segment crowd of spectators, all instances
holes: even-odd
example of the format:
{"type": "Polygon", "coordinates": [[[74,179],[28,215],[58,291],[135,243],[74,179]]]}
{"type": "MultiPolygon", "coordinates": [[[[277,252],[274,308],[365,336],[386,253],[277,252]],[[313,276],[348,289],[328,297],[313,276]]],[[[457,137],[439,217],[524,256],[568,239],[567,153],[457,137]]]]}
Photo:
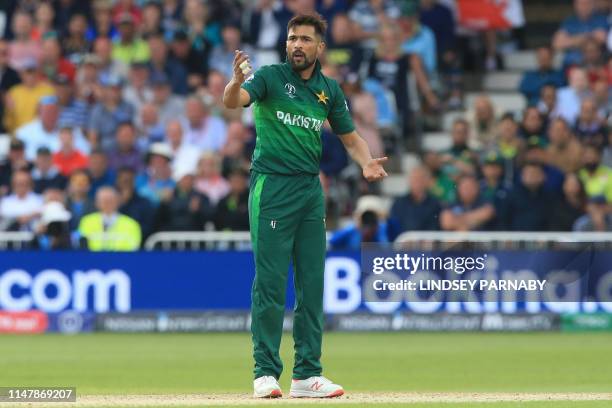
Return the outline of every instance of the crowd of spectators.
{"type": "MultiPolygon", "coordinates": [[[[395,152],[388,141],[413,139],[413,126],[417,116],[461,107],[464,62],[454,0],[165,0],[19,0],[0,4],[0,230],[35,232],[34,248],[138,249],[145,238],[156,231],[221,230],[248,230],[248,171],[255,141],[251,111],[226,109],[222,102],[223,89],[230,76],[234,49],[246,50],[254,67],[284,61],[285,24],[295,13],[317,11],[331,23],[322,60],[324,73],[342,84],[357,128],[376,156],[395,152]],[[412,91],[407,77],[414,79],[416,91],[412,91]]],[[[329,227],[340,216],[354,215],[354,223],[338,232],[337,247],[360,243],[362,226],[367,240],[392,240],[406,230],[606,230],[611,228],[612,154],[607,131],[612,70],[607,2],[575,0],[575,14],[562,23],[549,46],[538,49],[538,70],[526,72],[519,87],[529,104],[523,112],[501,112],[484,93],[451,128],[452,148],[447,152],[423,151],[420,166],[409,173],[409,194],[396,200],[388,214],[375,206],[354,204],[359,196],[379,193],[379,186],[365,186],[337,138],[325,127],[322,136],[321,180],[328,198],[329,227]],[[557,68],[553,61],[556,52],[564,52],[563,66],[557,68]]],[[[489,31],[480,69],[496,69],[494,38],[489,31]]]]}

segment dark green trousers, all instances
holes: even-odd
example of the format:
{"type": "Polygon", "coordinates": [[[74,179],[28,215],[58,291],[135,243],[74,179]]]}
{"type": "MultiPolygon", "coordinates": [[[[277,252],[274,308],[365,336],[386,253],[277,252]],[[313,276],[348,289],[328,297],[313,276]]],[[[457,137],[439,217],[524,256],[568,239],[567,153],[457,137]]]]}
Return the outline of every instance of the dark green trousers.
{"type": "Polygon", "coordinates": [[[283,366],[279,353],[282,334],[289,265],[293,261],[295,297],[293,336],[295,345],[295,358],[293,378],[302,379],[322,374],[320,361],[323,325],[323,280],[326,243],[324,197],[318,176],[310,175],[286,176],[253,172],[251,174],[249,205],[250,226],[256,269],[252,290],[251,328],[254,350],[255,367],[254,372],[255,378],[266,375],[271,375],[278,379],[282,372],[283,366]]]}

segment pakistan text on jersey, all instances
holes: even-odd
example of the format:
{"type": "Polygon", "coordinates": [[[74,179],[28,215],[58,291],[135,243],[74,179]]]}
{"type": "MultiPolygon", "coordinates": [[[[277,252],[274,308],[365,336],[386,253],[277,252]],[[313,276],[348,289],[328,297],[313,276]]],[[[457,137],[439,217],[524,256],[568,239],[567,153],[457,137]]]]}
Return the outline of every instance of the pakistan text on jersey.
{"type": "Polygon", "coordinates": [[[277,119],[281,122],[286,125],[297,126],[302,128],[311,130],[320,131],[324,121],[314,118],[305,116],[282,112],[283,111],[276,111],[277,119]]]}

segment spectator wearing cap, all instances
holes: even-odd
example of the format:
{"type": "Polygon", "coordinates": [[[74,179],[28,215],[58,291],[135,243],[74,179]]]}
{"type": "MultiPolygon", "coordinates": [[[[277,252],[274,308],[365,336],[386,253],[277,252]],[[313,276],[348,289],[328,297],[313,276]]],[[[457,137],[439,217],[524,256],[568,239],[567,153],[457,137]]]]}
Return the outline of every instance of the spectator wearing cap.
{"type": "Polygon", "coordinates": [[[112,10],[113,19],[116,21],[120,21],[127,18],[126,16],[130,16],[130,21],[137,27],[141,24],[142,20],[142,13],[140,8],[136,5],[134,0],[120,0],[116,2],[112,10]]]}
{"type": "Polygon", "coordinates": [[[62,75],[66,77],[71,81],[74,80],[76,73],[76,69],[73,63],[62,56],[62,50],[58,39],[54,36],[49,36],[42,41],[41,71],[49,81],[53,81],[58,75],[62,75]]]}
{"type": "Polygon", "coordinates": [[[143,105],[152,101],[153,97],[153,92],[150,86],[150,82],[149,80],[150,74],[147,63],[143,62],[133,62],[131,65],[128,77],[129,81],[123,89],[123,100],[132,105],[136,113],[140,111],[143,105]]]}
{"type": "Polygon", "coordinates": [[[497,151],[506,163],[505,169],[506,175],[506,179],[512,179],[514,176],[514,166],[516,161],[520,154],[524,151],[526,144],[525,140],[519,137],[518,132],[518,126],[512,115],[504,115],[500,121],[498,128],[499,130],[498,138],[496,142],[493,146],[493,150],[497,151]]]}
{"type": "Polygon", "coordinates": [[[119,213],[118,209],[120,204],[118,192],[112,187],[106,186],[96,192],[96,207],[98,211],[85,216],[80,221],[78,230],[81,235],[87,239],[87,246],[90,251],[134,251],[140,248],[142,236],[141,229],[138,223],[133,219],[125,215],[119,213]]]}
{"type": "Polygon", "coordinates": [[[185,29],[178,29],[174,32],[170,46],[170,55],[184,66],[187,71],[187,82],[190,89],[196,89],[204,83],[204,79],[208,76],[209,65],[208,64],[210,51],[212,50],[212,44],[205,38],[199,49],[191,43],[188,33],[185,29]]]}
{"type": "Polygon", "coordinates": [[[38,194],[44,193],[46,189],[53,188],[63,190],[67,184],[67,180],[60,172],[58,168],[54,166],[51,151],[46,147],[40,147],[37,151],[36,158],[34,162],[34,166],[31,172],[31,176],[33,181],[33,191],[38,194]]]}
{"type": "Polygon", "coordinates": [[[575,14],[563,21],[553,38],[553,46],[559,51],[565,51],[564,61],[564,65],[567,66],[581,63],[583,56],[580,48],[588,38],[592,38],[596,40],[601,47],[605,44],[608,27],[607,17],[596,12],[594,0],[574,0],[574,12],[575,14]]]}
{"type": "Polygon", "coordinates": [[[41,47],[40,42],[32,39],[31,35],[33,27],[32,17],[26,10],[18,10],[12,15],[11,22],[13,37],[9,44],[9,64],[14,68],[20,70],[27,63],[32,60],[38,61],[41,55],[41,47]]]}
{"type": "Polygon", "coordinates": [[[122,168],[130,168],[137,173],[143,170],[144,166],[142,153],[138,147],[137,142],[137,136],[136,129],[133,123],[129,122],[124,122],[117,127],[115,147],[108,152],[108,158],[109,168],[115,172],[122,168]]]}
{"type": "Polygon", "coordinates": [[[176,185],[171,195],[164,196],[158,208],[156,216],[156,230],[169,231],[194,231],[203,230],[205,223],[212,218],[213,210],[207,197],[194,189],[194,173],[187,170],[181,170],[173,175],[176,185]]]}
{"type": "Polygon", "coordinates": [[[145,103],[142,107],[136,121],[136,127],[138,135],[138,144],[141,149],[145,150],[152,143],[159,142],[163,142],[165,138],[165,131],[163,123],[160,121],[157,106],[152,103],[145,103]]]}
{"type": "Polygon", "coordinates": [[[88,171],[90,178],[91,187],[89,193],[90,198],[94,198],[98,189],[104,186],[112,186],[115,184],[116,174],[109,166],[107,153],[100,149],[94,149],[89,156],[88,171]]]}
{"type": "MultiPolygon", "coordinates": [[[[150,37],[148,40],[151,56],[148,66],[151,74],[165,74],[170,82],[171,88],[173,93],[179,95],[187,95],[189,91],[187,80],[188,73],[185,67],[177,60],[168,54],[168,47],[162,35],[158,34],[150,37]]],[[[233,56],[234,51],[231,52],[233,56]]]]}
{"type": "Polygon", "coordinates": [[[439,230],[439,216],[441,209],[440,202],[429,191],[432,184],[431,174],[426,167],[420,166],[411,170],[408,177],[409,193],[396,199],[391,208],[388,224],[388,232],[390,241],[394,241],[401,233],[409,231],[439,230]]]}
{"type": "Polygon", "coordinates": [[[1,229],[16,230],[33,230],[34,222],[40,214],[43,205],[43,201],[41,196],[32,191],[32,180],[29,172],[23,170],[19,170],[12,174],[11,186],[13,193],[5,197],[0,202],[0,223],[1,229]]]}
{"type": "Polygon", "coordinates": [[[55,94],[52,86],[45,81],[41,80],[38,74],[38,62],[34,59],[27,59],[19,67],[19,74],[22,82],[12,87],[6,95],[5,101],[4,126],[11,134],[18,128],[35,119],[37,112],[37,108],[39,101],[42,97],[55,94]]]}
{"type": "Polygon", "coordinates": [[[91,43],[95,42],[97,39],[104,38],[113,41],[119,39],[119,33],[113,22],[112,10],[113,2],[112,0],[94,0],[93,5],[93,21],[88,27],[86,33],[86,39],[91,43]]]}
{"type": "Polygon", "coordinates": [[[82,152],[75,148],[73,130],[71,127],[61,127],[59,131],[59,142],[60,146],[57,152],[53,154],[53,165],[58,168],[61,174],[66,177],[69,177],[73,171],[87,168],[88,164],[88,156],[82,152]]]}
{"type": "Polygon", "coordinates": [[[353,216],[354,221],[345,227],[333,233],[329,241],[330,247],[335,250],[360,250],[362,243],[377,243],[381,244],[388,243],[388,225],[386,220],[387,212],[379,196],[367,195],[361,197],[357,203],[353,216]]]}
{"type": "Polygon", "coordinates": [[[198,162],[195,183],[195,189],[199,192],[205,194],[209,199],[212,205],[216,206],[220,199],[227,195],[230,190],[230,186],[226,179],[222,176],[221,171],[222,169],[220,156],[210,151],[205,151],[201,156],[198,162]]]}
{"type": "Polygon", "coordinates": [[[557,93],[557,102],[558,114],[569,123],[574,123],[579,114],[582,101],[592,95],[592,93],[589,87],[586,71],[582,68],[575,67],[569,71],[569,86],[559,89],[557,93]]]}
{"type": "Polygon", "coordinates": [[[348,15],[352,22],[352,29],[354,38],[361,42],[361,47],[372,50],[376,47],[376,39],[382,22],[390,22],[396,19],[400,16],[400,10],[393,1],[387,0],[373,2],[369,0],[358,0],[351,8],[348,15]]]}
{"type": "Polygon", "coordinates": [[[533,161],[525,163],[520,172],[520,181],[516,183],[513,189],[508,196],[508,200],[505,223],[506,229],[517,231],[542,231],[547,230],[550,223],[550,209],[551,203],[555,202],[558,198],[556,195],[545,188],[545,183],[546,175],[542,166],[540,163],[533,161]]]}
{"type": "Polygon", "coordinates": [[[122,98],[122,88],[123,82],[119,77],[112,76],[103,79],[102,84],[101,99],[92,109],[89,116],[88,131],[89,140],[95,145],[105,150],[109,150],[115,147],[115,133],[120,123],[133,121],[135,115],[135,111],[133,106],[122,98]]]}
{"type": "MultiPolygon", "coordinates": [[[[451,148],[446,152],[453,161],[461,161],[471,163],[477,163],[477,156],[475,151],[469,146],[470,126],[468,122],[465,119],[459,118],[453,122],[451,130],[451,148]]],[[[460,165],[460,163],[455,163],[456,167],[460,165]]]]}
{"type": "Polygon", "coordinates": [[[249,231],[248,199],[249,193],[248,182],[249,174],[244,168],[233,168],[228,175],[228,180],[230,187],[229,193],[218,202],[214,217],[215,229],[219,231],[249,231]]]}
{"type": "Polygon", "coordinates": [[[601,163],[601,151],[597,146],[586,144],[583,149],[582,162],[582,167],[577,174],[583,184],[588,197],[605,196],[608,202],[612,203],[612,169],[606,166],[601,163]]]}
{"type": "Polygon", "coordinates": [[[10,190],[10,186],[12,175],[17,171],[22,170],[26,170],[29,172],[32,166],[25,157],[25,147],[23,142],[17,138],[10,141],[8,156],[6,161],[0,163],[0,199],[10,190]]]}
{"type": "Polygon", "coordinates": [[[586,214],[577,219],[573,227],[573,231],[584,232],[608,232],[612,231],[612,209],[608,201],[605,196],[594,196],[589,199],[586,208],[586,214]]]}
{"type": "Polygon", "coordinates": [[[563,194],[560,199],[553,201],[550,210],[550,219],[548,227],[549,231],[572,231],[577,220],[585,213],[586,195],[581,182],[575,174],[568,174],[565,179],[563,186],[563,194]]]}
{"type": "MultiPolygon", "coordinates": [[[[37,150],[42,147],[46,147],[52,152],[57,152],[59,149],[59,134],[60,124],[58,120],[60,110],[57,96],[47,96],[40,99],[38,106],[38,117],[32,121],[17,129],[15,133],[17,138],[23,141],[26,147],[26,158],[29,160],[34,160],[37,150]]],[[[81,129],[75,128],[74,133],[74,141],[76,148],[87,154],[90,151],[89,144],[80,130],[81,129]]]]}
{"type": "Polygon", "coordinates": [[[192,96],[187,99],[185,107],[185,116],[182,120],[185,142],[198,148],[201,150],[218,151],[222,148],[226,141],[226,136],[227,130],[225,122],[221,119],[214,116],[210,116],[208,108],[200,98],[196,96],[192,96]]]}
{"type": "Polygon", "coordinates": [[[70,20],[67,27],[68,29],[66,34],[62,42],[62,47],[67,58],[74,63],[79,63],[82,59],[91,49],[91,42],[87,39],[86,34],[88,23],[87,15],[80,13],[76,13],[70,16],[70,20]]]}
{"type": "Polygon", "coordinates": [[[548,164],[562,170],[566,174],[575,172],[581,167],[582,146],[574,136],[571,131],[567,123],[561,118],[556,118],[550,124],[548,132],[548,138],[550,142],[546,149],[546,153],[544,161],[548,164]]]}
{"type": "Polygon", "coordinates": [[[73,83],[65,74],[61,74],[54,78],[54,84],[60,110],[58,121],[62,126],[71,126],[77,128],[82,132],[86,127],[88,116],[88,105],[82,100],[77,98],[75,94],[75,88],[73,83]]]}
{"type": "Polygon", "coordinates": [[[29,245],[29,249],[40,250],[72,250],[87,249],[86,242],[77,231],[71,232],[69,224],[71,217],[70,213],[61,202],[53,201],[45,204],[42,209],[40,223],[34,236],[29,245]]]}
{"type": "Polygon", "coordinates": [[[243,50],[249,57],[249,61],[253,69],[257,69],[257,62],[255,58],[255,51],[251,46],[242,42],[240,27],[237,23],[227,23],[222,30],[222,43],[213,48],[212,52],[209,58],[210,67],[215,70],[220,72],[227,78],[231,78],[233,74],[232,69],[232,63],[235,54],[235,50],[243,50]]]}
{"type": "Polygon", "coordinates": [[[582,102],[580,108],[580,112],[574,125],[574,132],[578,138],[583,143],[594,144],[602,148],[607,144],[607,130],[604,119],[599,115],[596,101],[592,98],[585,98],[582,102]]]}
{"type": "Polygon", "coordinates": [[[146,169],[137,176],[136,181],[136,188],[139,194],[150,201],[155,206],[159,205],[163,197],[170,197],[175,186],[175,182],[172,178],[172,152],[169,146],[164,143],[153,143],[150,147],[146,157],[146,169]]]}
{"type": "Polygon", "coordinates": [[[504,169],[505,163],[503,158],[496,152],[492,151],[484,155],[481,166],[482,178],[480,182],[480,193],[483,199],[493,204],[496,214],[493,223],[496,229],[503,229],[504,214],[506,210],[507,198],[512,186],[504,176],[504,169]]]}
{"type": "Polygon", "coordinates": [[[128,66],[133,62],[144,62],[150,59],[150,50],[147,42],[137,37],[134,18],[132,14],[128,13],[122,13],[115,17],[120,35],[118,40],[114,41],[112,52],[112,58],[119,61],[128,66]]]}
{"type": "Polygon", "coordinates": [[[71,173],[68,184],[67,193],[66,207],[70,212],[72,216],[70,222],[70,226],[71,230],[76,230],[82,217],[95,211],[95,207],[92,199],[89,195],[91,188],[91,180],[87,171],[82,169],[77,169],[71,173]]]}
{"type": "Polygon", "coordinates": [[[172,92],[169,81],[166,75],[162,73],[154,73],[151,77],[151,84],[153,95],[152,101],[157,108],[160,122],[165,124],[172,120],[181,117],[185,111],[185,99],[179,96],[172,94],[172,92]]]}
{"type": "Polygon", "coordinates": [[[554,58],[554,52],[552,48],[548,46],[542,46],[537,49],[537,69],[525,72],[522,77],[519,88],[521,93],[524,95],[530,105],[536,104],[540,96],[540,91],[544,85],[551,85],[557,88],[565,86],[565,77],[562,71],[555,69],[553,64],[554,58]]]}
{"type": "Polygon", "coordinates": [[[398,21],[402,32],[402,51],[408,54],[417,54],[423,62],[423,65],[428,75],[435,75],[437,68],[437,52],[436,39],[432,30],[427,26],[420,23],[418,13],[417,7],[418,2],[403,1],[402,6],[403,10],[398,21]]]}
{"type": "Polygon", "coordinates": [[[153,231],[154,214],[155,212],[154,208],[150,202],[139,194],[137,192],[135,188],[135,180],[136,174],[132,168],[124,167],[118,170],[117,174],[116,187],[119,194],[120,205],[119,212],[130,217],[138,222],[142,230],[143,239],[150,235],[153,231]]]}
{"type": "Polygon", "coordinates": [[[486,230],[492,228],[492,224],[495,216],[495,208],[491,203],[483,199],[480,193],[477,179],[473,175],[463,174],[457,182],[457,201],[444,210],[440,214],[440,225],[443,230],[450,231],[486,230]]]}

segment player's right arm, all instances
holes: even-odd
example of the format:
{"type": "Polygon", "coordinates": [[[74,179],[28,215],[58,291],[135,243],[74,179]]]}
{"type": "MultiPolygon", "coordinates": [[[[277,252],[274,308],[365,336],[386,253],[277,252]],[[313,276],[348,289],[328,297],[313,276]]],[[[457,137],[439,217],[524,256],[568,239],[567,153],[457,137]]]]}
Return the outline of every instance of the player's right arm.
{"type": "Polygon", "coordinates": [[[240,86],[244,83],[247,76],[250,72],[242,70],[240,66],[243,62],[248,61],[248,56],[242,51],[236,50],[233,62],[233,76],[232,78],[225,88],[223,98],[223,102],[226,108],[232,109],[248,105],[251,101],[249,93],[240,86]]]}

